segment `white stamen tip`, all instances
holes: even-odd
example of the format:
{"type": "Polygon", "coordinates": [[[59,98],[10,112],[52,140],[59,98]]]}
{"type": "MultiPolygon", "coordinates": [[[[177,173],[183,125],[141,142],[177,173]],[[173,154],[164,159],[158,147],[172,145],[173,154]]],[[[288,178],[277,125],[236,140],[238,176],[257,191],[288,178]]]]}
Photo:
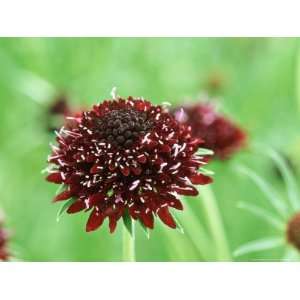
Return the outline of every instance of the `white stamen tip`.
{"type": "Polygon", "coordinates": [[[117,87],[113,87],[110,94],[114,100],[117,98],[117,87]]]}

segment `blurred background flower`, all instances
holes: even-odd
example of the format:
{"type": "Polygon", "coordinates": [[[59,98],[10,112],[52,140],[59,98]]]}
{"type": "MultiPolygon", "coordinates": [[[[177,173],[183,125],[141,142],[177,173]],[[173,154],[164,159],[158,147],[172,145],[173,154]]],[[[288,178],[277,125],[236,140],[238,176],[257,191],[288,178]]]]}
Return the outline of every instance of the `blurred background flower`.
{"type": "Polygon", "coordinates": [[[0,210],[0,261],[8,261],[10,257],[10,252],[9,254],[8,246],[9,232],[5,229],[4,224],[4,215],[0,210]]]}
{"type": "Polygon", "coordinates": [[[174,117],[180,122],[191,127],[193,136],[200,138],[204,141],[203,147],[214,151],[214,157],[223,160],[228,159],[237,151],[246,145],[246,132],[231,120],[217,112],[213,103],[199,101],[195,104],[187,106],[180,106],[174,110],[174,117]]]}

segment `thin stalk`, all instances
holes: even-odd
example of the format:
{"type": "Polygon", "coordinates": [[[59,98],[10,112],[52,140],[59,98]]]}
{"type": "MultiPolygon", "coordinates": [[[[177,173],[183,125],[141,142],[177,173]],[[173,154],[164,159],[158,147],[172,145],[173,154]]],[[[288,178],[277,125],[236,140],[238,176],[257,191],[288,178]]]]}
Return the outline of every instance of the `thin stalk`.
{"type": "Polygon", "coordinates": [[[181,221],[185,230],[185,234],[187,237],[196,248],[198,252],[199,256],[201,256],[204,261],[210,261],[215,259],[215,253],[212,241],[206,229],[202,224],[201,220],[199,218],[195,213],[194,210],[187,206],[185,218],[182,218],[181,221]]]}
{"type": "Polygon", "coordinates": [[[172,261],[185,261],[188,259],[193,260],[197,260],[206,261],[201,255],[195,245],[194,241],[185,230],[185,234],[181,234],[177,231],[171,230],[164,225],[163,224],[162,228],[164,232],[164,238],[162,239],[164,243],[166,243],[168,250],[169,248],[168,254],[172,261]]]}
{"type": "Polygon", "coordinates": [[[288,247],[286,248],[284,254],[282,258],[282,261],[291,262],[295,262],[299,261],[300,257],[299,252],[295,249],[290,246],[286,246],[288,247]]]}
{"type": "Polygon", "coordinates": [[[133,220],[130,224],[131,228],[131,234],[128,229],[124,224],[123,227],[123,261],[126,262],[134,262],[135,260],[135,225],[133,220]]]}
{"type": "Polygon", "coordinates": [[[201,187],[200,192],[200,196],[202,197],[202,201],[205,212],[207,216],[208,225],[214,241],[216,247],[217,259],[223,261],[231,261],[232,259],[228,244],[221,215],[213,192],[209,185],[201,187]]]}

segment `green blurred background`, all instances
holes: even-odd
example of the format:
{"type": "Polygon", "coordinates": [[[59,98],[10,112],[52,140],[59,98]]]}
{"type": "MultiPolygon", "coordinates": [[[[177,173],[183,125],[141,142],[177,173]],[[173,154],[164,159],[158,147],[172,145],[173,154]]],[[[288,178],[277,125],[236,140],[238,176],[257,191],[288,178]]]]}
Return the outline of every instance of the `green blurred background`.
{"type": "MultiPolygon", "coordinates": [[[[234,119],[249,132],[249,144],[261,142],[273,147],[289,157],[295,167],[295,173],[298,179],[300,139],[299,130],[299,98],[300,78],[298,72],[298,39],[290,38],[87,38],[1,38],[0,43],[0,204],[6,215],[6,226],[12,231],[11,246],[18,260],[35,261],[120,261],[122,253],[122,229],[119,225],[115,234],[109,235],[106,222],[99,230],[88,234],[84,231],[87,214],[66,215],[56,222],[56,214],[60,205],[51,203],[57,187],[46,182],[40,171],[46,167],[46,159],[50,151],[49,142],[54,142],[54,135],[47,131],[47,109],[55,93],[67,93],[74,105],[87,107],[109,97],[112,87],[116,86],[121,96],[142,96],[158,104],[165,101],[175,104],[200,99],[205,92],[217,101],[221,110],[234,119]]],[[[226,233],[231,251],[248,241],[276,234],[275,229],[237,207],[239,200],[253,203],[272,211],[262,192],[247,178],[237,172],[234,167],[241,164],[249,166],[269,182],[284,200],[286,196],[284,182],[276,175],[272,162],[263,155],[245,149],[226,162],[214,162],[208,167],[215,172],[213,188],[224,222],[226,233]]],[[[184,199],[185,211],[177,215],[181,221],[186,234],[166,229],[158,222],[148,241],[141,229],[137,227],[137,246],[136,253],[138,261],[197,261],[218,259],[214,245],[205,242],[200,225],[207,231],[207,219],[199,198],[184,199]]],[[[277,260],[281,258],[283,249],[248,254],[235,260],[277,260]]]]}

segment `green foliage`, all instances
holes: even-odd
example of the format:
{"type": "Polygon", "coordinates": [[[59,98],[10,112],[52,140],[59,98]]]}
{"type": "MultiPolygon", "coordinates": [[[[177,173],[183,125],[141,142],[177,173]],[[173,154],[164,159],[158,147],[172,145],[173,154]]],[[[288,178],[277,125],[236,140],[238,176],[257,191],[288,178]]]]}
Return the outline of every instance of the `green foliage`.
{"type": "Polygon", "coordinates": [[[182,234],[184,234],[184,230],[182,225],[180,223],[176,216],[173,214],[172,215],[172,216],[176,224],[176,229],[182,234]]]}
{"type": "Polygon", "coordinates": [[[199,148],[197,152],[198,155],[203,156],[209,155],[213,155],[214,153],[212,150],[204,148],[199,148]]]}
{"type": "Polygon", "coordinates": [[[62,214],[77,200],[74,198],[72,198],[68,200],[62,205],[57,214],[57,219],[56,217],[57,222],[59,221],[62,214]]]}
{"type": "MultiPolygon", "coordinates": [[[[12,241],[22,255],[22,259],[29,261],[119,261],[122,257],[122,221],[113,235],[109,234],[107,221],[98,231],[87,234],[85,228],[88,212],[65,216],[62,222],[55,222],[58,205],[51,203],[57,187],[46,182],[40,172],[45,168],[50,142],[55,143],[54,136],[46,130],[46,109],[55,93],[66,92],[74,105],[87,107],[110,96],[111,89],[116,85],[119,96],[143,96],[158,104],[165,100],[174,106],[197,98],[207,88],[210,75],[217,73],[223,78],[220,89],[213,92],[221,111],[225,111],[248,131],[251,143],[256,140],[287,154],[299,135],[299,112],[297,100],[299,93],[299,56],[297,49],[298,39],[292,39],[194,38],[112,38],[14,38],[8,39],[0,38],[0,139],[0,185],[1,191],[0,206],[6,213],[8,226],[13,233],[12,241]]],[[[215,173],[212,187],[224,222],[224,227],[231,250],[248,241],[274,236],[276,229],[237,208],[237,202],[241,201],[261,207],[270,212],[274,207],[261,191],[253,187],[253,182],[232,168],[233,163],[248,166],[268,182],[272,190],[278,191],[279,197],[286,201],[285,185],[273,172],[273,165],[263,152],[254,154],[243,150],[230,161],[209,163],[207,169],[215,173]]],[[[184,211],[176,213],[185,230],[184,235],[162,226],[156,221],[149,240],[138,227],[136,233],[136,257],[138,261],[216,260],[218,251],[211,239],[206,223],[206,214],[203,209],[201,195],[197,198],[187,197],[183,200],[184,211]]],[[[241,258],[245,260],[272,260],[282,256],[281,252],[271,249],[263,252],[245,253],[241,258]]],[[[296,175],[294,186],[299,184],[299,176],[296,175]]],[[[292,183],[289,196],[294,197],[292,183]]],[[[290,180],[286,172],[285,179],[290,180]]]]}
{"type": "Polygon", "coordinates": [[[132,237],[133,234],[133,224],[132,226],[133,221],[131,217],[130,218],[129,214],[127,210],[123,215],[122,217],[124,225],[126,228],[128,232],[132,237]]]}
{"type": "Polygon", "coordinates": [[[147,228],[140,220],[139,223],[141,227],[147,238],[148,239],[150,239],[150,232],[149,228],[147,228]]]}

